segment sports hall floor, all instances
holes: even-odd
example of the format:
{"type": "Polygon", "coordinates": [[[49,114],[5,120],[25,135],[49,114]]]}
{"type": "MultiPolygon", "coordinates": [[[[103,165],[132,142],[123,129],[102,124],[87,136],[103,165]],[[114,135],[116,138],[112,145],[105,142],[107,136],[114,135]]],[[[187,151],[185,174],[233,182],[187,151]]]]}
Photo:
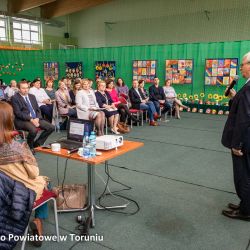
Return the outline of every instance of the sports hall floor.
{"type": "MultiPolygon", "coordinates": [[[[96,227],[90,230],[91,235],[97,234],[104,237],[103,242],[76,242],[69,239],[65,242],[44,242],[40,249],[71,249],[75,250],[82,249],[94,250],[109,249],[121,250],[130,249],[135,250],[139,249],[200,250],[243,250],[248,249],[250,234],[250,222],[241,221],[229,219],[221,215],[221,211],[228,202],[238,202],[233,185],[232,166],[230,152],[221,145],[220,140],[226,116],[184,113],[181,120],[171,119],[169,123],[161,122],[160,127],[150,127],[146,125],[142,127],[135,127],[125,138],[129,140],[141,141],[145,143],[144,147],[110,161],[110,169],[112,177],[133,188],[129,191],[124,191],[120,193],[138,202],[141,210],[135,215],[131,216],[104,211],[96,211],[96,227]]],[[[87,167],[71,160],[68,165],[65,183],[86,183],[87,167]]],[[[42,175],[50,176],[55,186],[57,184],[56,163],[56,157],[38,154],[36,155],[42,175]]],[[[75,216],[81,213],[59,213],[60,234],[67,235],[75,232],[76,223],[75,216]]],[[[54,219],[51,207],[49,218],[44,224],[44,232],[49,235],[54,235],[54,219]]],[[[96,176],[96,188],[97,196],[103,192],[105,184],[96,176]]],[[[64,165],[64,159],[59,161],[60,183],[63,179],[64,165]]],[[[50,142],[67,134],[64,132],[54,134],[49,138],[50,142]]],[[[98,173],[105,178],[104,167],[101,165],[96,168],[98,173]]],[[[123,188],[120,185],[110,182],[111,191],[123,188]]],[[[124,212],[131,212],[135,211],[135,207],[132,203],[124,212]]],[[[125,203],[113,198],[107,203],[125,203]]],[[[25,249],[37,249],[28,242],[25,249]]],[[[19,249],[19,244],[15,249],[19,249]]]]}

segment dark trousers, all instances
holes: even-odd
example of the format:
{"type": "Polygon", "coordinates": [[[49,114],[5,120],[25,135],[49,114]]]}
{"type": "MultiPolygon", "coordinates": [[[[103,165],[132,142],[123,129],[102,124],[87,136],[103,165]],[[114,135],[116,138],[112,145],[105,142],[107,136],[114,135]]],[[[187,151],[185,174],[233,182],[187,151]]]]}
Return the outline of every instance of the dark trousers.
{"type": "Polygon", "coordinates": [[[250,215],[250,154],[245,152],[243,156],[236,156],[232,154],[233,165],[234,183],[236,191],[236,192],[240,200],[240,212],[245,215],[250,215]]]}
{"type": "Polygon", "coordinates": [[[53,104],[48,104],[40,106],[41,114],[42,112],[43,117],[46,117],[50,122],[52,121],[53,109],[53,104]]]}
{"type": "Polygon", "coordinates": [[[38,129],[29,121],[27,121],[15,120],[15,125],[16,129],[27,131],[28,131],[27,142],[30,148],[32,149],[35,147],[37,147],[44,144],[44,143],[48,137],[54,130],[55,129],[53,125],[46,121],[42,119],[40,120],[39,121],[40,125],[39,127],[42,131],[42,132],[35,142],[34,141],[38,132],[38,129]]]}
{"type": "Polygon", "coordinates": [[[120,115],[120,121],[122,122],[126,122],[128,116],[131,117],[131,114],[126,104],[121,103],[119,104],[118,104],[117,108],[120,115]]]}
{"type": "Polygon", "coordinates": [[[151,101],[154,103],[155,107],[157,113],[160,114],[160,106],[163,105],[163,109],[161,113],[163,114],[170,110],[171,108],[170,104],[169,104],[166,100],[164,104],[160,104],[159,101],[151,101]]]}

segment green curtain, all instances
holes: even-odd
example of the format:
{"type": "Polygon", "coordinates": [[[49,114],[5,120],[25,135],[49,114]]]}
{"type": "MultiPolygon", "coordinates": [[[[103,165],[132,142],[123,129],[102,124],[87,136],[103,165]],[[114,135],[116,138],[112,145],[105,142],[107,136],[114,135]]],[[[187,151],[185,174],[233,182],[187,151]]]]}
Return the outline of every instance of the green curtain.
{"type": "MultiPolygon", "coordinates": [[[[84,78],[86,77],[94,79],[95,73],[95,61],[104,60],[111,60],[116,61],[117,68],[116,73],[117,77],[121,76],[125,81],[128,86],[131,86],[132,80],[132,60],[157,60],[157,75],[163,85],[165,74],[165,59],[194,59],[193,85],[174,85],[177,93],[198,94],[202,92],[215,94],[213,93],[223,94],[225,87],[213,86],[204,86],[204,71],[206,58],[238,58],[240,64],[242,56],[250,50],[250,41],[236,41],[234,42],[200,43],[184,44],[149,45],[139,46],[110,47],[106,48],[88,48],[65,50],[52,50],[30,51],[14,51],[0,50],[0,64],[4,65],[17,63],[24,64],[23,70],[13,75],[4,75],[0,76],[4,81],[8,84],[11,79],[19,80],[23,78],[31,80],[38,76],[43,79],[43,62],[47,62],[54,61],[59,62],[59,74],[60,78],[64,76],[65,72],[65,62],[83,61],[84,78]]],[[[244,84],[245,80],[241,78],[238,85],[238,88],[244,84]]]]}

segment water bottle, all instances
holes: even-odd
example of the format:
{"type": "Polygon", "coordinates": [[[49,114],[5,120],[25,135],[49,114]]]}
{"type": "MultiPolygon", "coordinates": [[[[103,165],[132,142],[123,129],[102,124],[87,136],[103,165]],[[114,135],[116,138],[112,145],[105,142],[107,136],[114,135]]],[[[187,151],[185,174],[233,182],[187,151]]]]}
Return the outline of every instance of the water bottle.
{"type": "Polygon", "coordinates": [[[88,132],[86,132],[84,133],[83,142],[83,146],[82,144],[83,148],[83,157],[85,158],[89,158],[90,156],[90,150],[89,139],[88,132]]]}
{"type": "Polygon", "coordinates": [[[90,157],[95,157],[96,155],[96,136],[94,131],[92,131],[89,138],[90,150],[90,157]]]}

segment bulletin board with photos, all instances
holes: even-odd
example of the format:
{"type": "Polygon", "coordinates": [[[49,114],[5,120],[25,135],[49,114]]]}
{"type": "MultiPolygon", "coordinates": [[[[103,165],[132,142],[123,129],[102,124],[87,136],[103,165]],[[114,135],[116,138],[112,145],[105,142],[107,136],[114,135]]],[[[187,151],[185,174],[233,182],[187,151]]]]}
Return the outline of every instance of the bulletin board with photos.
{"type": "Polygon", "coordinates": [[[133,60],[133,80],[143,80],[147,83],[153,83],[156,76],[156,67],[157,61],[155,60],[133,60]]]}
{"type": "Polygon", "coordinates": [[[225,86],[229,85],[237,74],[238,62],[238,58],[221,58],[219,59],[206,59],[205,66],[205,86],[225,86]]]}
{"type": "Polygon", "coordinates": [[[59,66],[58,62],[44,62],[44,79],[47,80],[49,78],[53,78],[54,80],[58,80],[59,74],[59,66]]]}
{"type": "Polygon", "coordinates": [[[95,64],[95,75],[96,79],[99,78],[103,79],[104,80],[106,78],[115,78],[116,72],[116,62],[114,61],[96,61],[95,64]]]}
{"type": "Polygon", "coordinates": [[[82,78],[83,76],[83,69],[82,62],[66,62],[65,64],[66,70],[65,68],[66,77],[73,79],[76,78],[82,78]]]}
{"type": "Polygon", "coordinates": [[[173,59],[169,60],[166,60],[166,70],[165,79],[170,79],[172,84],[192,84],[193,80],[193,60],[191,59],[173,59]]]}

